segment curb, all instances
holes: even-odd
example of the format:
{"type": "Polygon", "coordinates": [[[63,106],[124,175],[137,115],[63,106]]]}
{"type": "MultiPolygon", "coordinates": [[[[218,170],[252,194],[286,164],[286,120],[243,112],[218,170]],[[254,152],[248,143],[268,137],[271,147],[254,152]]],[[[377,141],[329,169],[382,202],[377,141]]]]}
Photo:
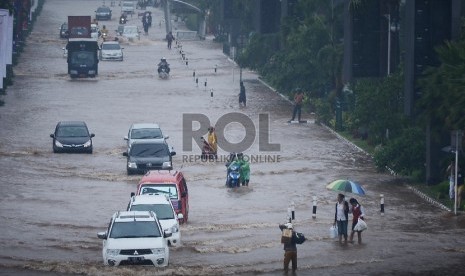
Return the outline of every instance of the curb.
{"type": "Polygon", "coordinates": [[[447,212],[452,212],[452,210],[448,207],[441,203],[433,199],[427,195],[415,188],[409,185],[406,185],[406,187],[413,191],[416,194],[427,201],[439,207],[444,210],[449,211],[447,212]]]}

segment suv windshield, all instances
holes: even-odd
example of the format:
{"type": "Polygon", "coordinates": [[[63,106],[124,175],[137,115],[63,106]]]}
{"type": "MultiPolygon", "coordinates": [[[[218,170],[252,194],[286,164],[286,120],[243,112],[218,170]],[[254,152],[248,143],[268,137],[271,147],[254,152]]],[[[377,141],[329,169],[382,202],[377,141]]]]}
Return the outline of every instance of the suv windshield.
{"type": "Polygon", "coordinates": [[[119,44],[109,43],[106,43],[102,44],[102,50],[120,50],[120,48],[121,48],[119,44]]]}
{"type": "Polygon", "coordinates": [[[143,186],[140,192],[141,196],[143,194],[163,194],[171,196],[169,197],[177,200],[178,196],[177,189],[175,184],[156,184],[154,185],[147,186],[145,185],[143,186]]]}
{"type": "Polygon", "coordinates": [[[116,222],[114,223],[109,236],[111,238],[133,238],[154,237],[161,237],[161,233],[160,233],[158,225],[155,221],[133,221],[129,222],[116,222]]]}
{"type": "Polygon", "coordinates": [[[162,220],[169,219],[174,219],[174,215],[172,207],[168,204],[136,204],[138,205],[133,205],[131,206],[129,211],[152,211],[156,213],[158,219],[162,220]]]}
{"type": "Polygon", "coordinates": [[[154,128],[146,128],[144,129],[133,129],[131,132],[131,139],[152,139],[161,138],[163,137],[160,129],[154,128]]]}
{"type": "Polygon", "coordinates": [[[133,144],[131,148],[130,153],[131,156],[142,157],[165,157],[170,155],[168,148],[166,144],[161,143],[159,144],[133,144]]]}

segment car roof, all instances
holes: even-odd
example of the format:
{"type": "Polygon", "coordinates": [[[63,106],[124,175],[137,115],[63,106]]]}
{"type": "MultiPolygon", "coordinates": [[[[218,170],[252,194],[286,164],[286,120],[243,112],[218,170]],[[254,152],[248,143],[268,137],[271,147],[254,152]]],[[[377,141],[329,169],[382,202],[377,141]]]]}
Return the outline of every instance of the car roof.
{"type": "Polygon", "coordinates": [[[110,8],[106,6],[101,6],[97,8],[99,9],[103,9],[110,10],[110,8]]]}
{"type": "Polygon", "coordinates": [[[152,128],[160,128],[158,124],[156,123],[135,123],[131,125],[131,129],[135,129],[152,128]]]}
{"type": "Polygon", "coordinates": [[[86,123],[83,121],[61,121],[56,125],[63,126],[86,126],[86,123]]]}
{"type": "Polygon", "coordinates": [[[150,211],[119,211],[114,214],[115,220],[115,222],[125,222],[144,221],[157,221],[155,212],[150,211]]]}
{"type": "Polygon", "coordinates": [[[119,44],[117,45],[121,44],[117,41],[105,41],[101,43],[104,44],[119,44]]]}
{"type": "Polygon", "coordinates": [[[157,194],[144,194],[142,195],[136,195],[131,198],[132,205],[149,204],[164,204],[171,205],[171,201],[170,198],[165,195],[157,194]]]}
{"type": "Polygon", "coordinates": [[[176,183],[177,178],[183,174],[179,171],[173,170],[149,170],[141,179],[138,185],[142,184],[159,183],[176,183]]]}

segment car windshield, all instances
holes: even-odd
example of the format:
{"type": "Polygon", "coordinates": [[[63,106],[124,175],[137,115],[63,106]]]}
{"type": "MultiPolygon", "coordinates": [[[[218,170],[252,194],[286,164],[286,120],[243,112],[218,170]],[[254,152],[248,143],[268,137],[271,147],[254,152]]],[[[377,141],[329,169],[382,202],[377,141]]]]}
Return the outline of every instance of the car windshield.
{"type": "Polygon", "coordinates": [[[117,239],[120,238],[133,238],[156,237],[161,237],[161,232],[160,234],[159,228],[155,221],[133,221],[129,222],[116,222],[114,223],[109,236],[111,238],[117,239]]]}
{"type": "Polygon", "coordinates": [[[142,129],[133,129],[131,132],[131,139],[152,139],[161,138],[163,137],[162,134],[161,130],[156,128],[146,128],[142,129]]]}
{"type": "Polygon", "coordinates": [[[98,7],[97,12],[102,13],[110,12],[109,11],[109,9],[105,8],[99,8],[98,7]]]}
{"type": "Polygon", "coordinates": [[[174,219],[174,213],[172,208],[170,204],[138,204],[136,205],[132,205],[130,209],[130,211],[152,211],[156,213],[158,219],[163,220],[170,219],[174,219]]]}
{"type": "Polygon", "coordinates": [[[90,136],[88,134],[87,128],[83,126],[63,126],[59,128],[58,129],[56,135],[56,136],[61,137],[86,137],[90,136]]]}
{"type": "Polygon", "coordinates": [[[118,44],[102,44],[102,49],[105,50],[118,50],[120,49],[120,45],[118,44]]]}
{"type": "Polygon", "coordinates": [[[136,27],[132,28],[125,27],[124,29],[124,33],[127,34],[135,34],[137,33],[137,29],[136,27]]]}
{"type": "Polygon", "coordinates": [[[177,191],[176,186],[175,184],[156,184],[152,185],[144,185],[141,190],[140,194],[163,194],[168,195],[173,199],[178,199],[178,195],[177,191]]]}
{"type": "Polygon", "coordinates": [[[130,154],[131,156],[142,157],[165,157],[170,155],[169,151],[166,144],[135,144],[131,146],[130,154]]]}

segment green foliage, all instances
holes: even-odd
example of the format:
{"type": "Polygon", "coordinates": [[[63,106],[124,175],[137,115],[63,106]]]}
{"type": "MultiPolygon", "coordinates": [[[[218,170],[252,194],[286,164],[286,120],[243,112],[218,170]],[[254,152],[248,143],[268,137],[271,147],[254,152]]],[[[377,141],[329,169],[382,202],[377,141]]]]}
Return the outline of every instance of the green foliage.
{"type": "Polygon", "coordinates": [[[424,158],[425,146],[425,135],[423,130],[417,127],[404,127],[396,137],[392,137],[389,142],[384,145],[376,147],[374,155],[375,164],[379,170],[383,170],[389,168],[401,175],[411,175],[415,172],[416,175],[424,175],[424,171],[418,174],[418,170],[424,170],[425,156],[424,158]]]}
{"type": "Polygon", "coordinates": [[[372,144],[381,144],[386,142],[386,133],[388,132],[390,136],[396,136],[406,125],[406,119],[403,114],[403,75],[401,70],[382,80],[378,79],[361,79],[355,83],[353,91],[354,95],[353,112],[350,117],[352,131],[361,128],[366,128],[368,131],[368,138],[372,144]]]}
{"type": "Polygon", "coordinates": [[[457,42],[446,42],[445,45],[441,46],[436,49],[441,63],[440,67],[428,69],[423,77],[419,82],[423,92],[421,99],[419,100],[418,109],[425,122],[431,120],[441,122],[440,124],[435,124],[435,131],[440,132],[455,129],[464,129],[465,123],[464,109],[465,105],[464,86],[465,88],[465,39],[457,42]]]}

